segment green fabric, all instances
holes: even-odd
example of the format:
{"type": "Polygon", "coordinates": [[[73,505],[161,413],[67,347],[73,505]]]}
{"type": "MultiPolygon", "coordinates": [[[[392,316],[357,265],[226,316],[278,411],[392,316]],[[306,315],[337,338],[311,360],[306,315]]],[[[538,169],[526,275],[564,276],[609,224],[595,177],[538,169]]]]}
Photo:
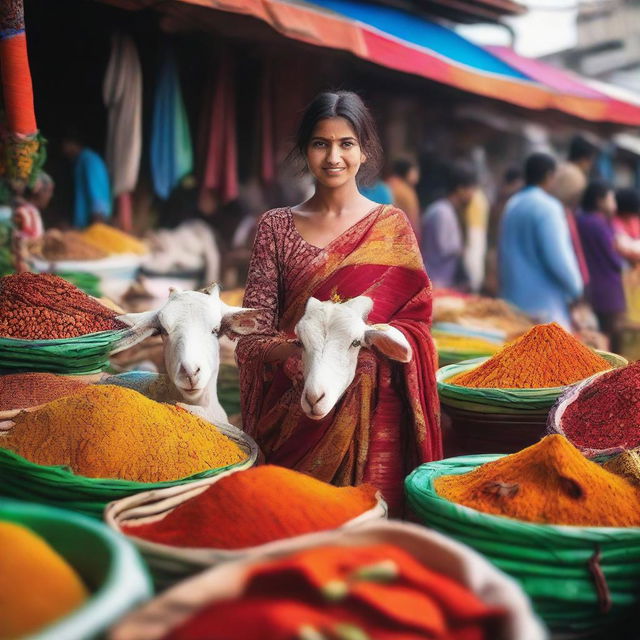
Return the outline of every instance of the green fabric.
{"type": "Polygon", "coordinates": [[[217,386],[218,399],[228,416],[241,413],[239,371],[236,366],[221,364],[219,372],[217,386]]]}
{"type": "MultiPolygon", "coordinates": [[[[474,388],[448,384],[446,381],[456,375],[472,369],[487,361],[488,357],[464,361],[456,364],[446,366],[439,369],[436,376],[439,396],[443,404],[463,409],[481,412],[494,413],[496,408],[506,409],[508,413],[530,411],[538,413],[548,410],[565,390],[567,386],[536,389],[510,389],[474,388]]],[[[628,362],[620,356],[599,350],[597,353],[610,362],[615,367],[625,366],[628,362]]]]}
{"type": "Polygon", "coordinates": [[[249,455],[246,461],[215,469],[210,469],[186,478],[173,481],[150,483],[113,479],[95,479],[74,474],[68,467],[38,465],[9,450],[0,448],[0,496],[60,507],[100,519],[107,503],[141,492],[174,486],[217,475],[229,469],[238,468],[247,468],[253,465],[257,457],[257,450],[252,442],[238,430],[219,427],[220,431],[239,445],[249,455]]]}
{"type": "Polygon", "coordinates": [[[437,495],[433,487],[433,480],[441,475],[463,474],[503,456],[497,455],[472,455],[424,464],[412,472],[404,483],[410,508],[422,523],[470,546],[484,555],[498,567],[518,580],[531,599],[538,614],[553,631],[588,631],[613,624],[630,614],[640,601],[640,528],[571,527],[536,524],[483,513],[451,502],[437,495]],[[588,563],[598,547],[601,551],[601,567],[611,594],[613,609],[606,615],[600,614],[598,597],[588,563]]]}
{"type": "Polygon", "coordinates": [[[104,331],[69,339],[41,340],[22,340],[10,338],[0,338],[0,371],[45,372],[73,374],[88,374],[99,373],[109,366],[109,354],[114,342],[121,338],[123,331],[104,331]]]}

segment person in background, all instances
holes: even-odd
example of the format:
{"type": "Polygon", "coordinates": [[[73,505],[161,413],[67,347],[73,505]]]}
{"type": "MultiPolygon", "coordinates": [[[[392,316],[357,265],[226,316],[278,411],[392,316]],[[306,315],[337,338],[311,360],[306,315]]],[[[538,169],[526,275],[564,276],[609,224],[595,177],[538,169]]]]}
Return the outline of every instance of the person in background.
{"type": "Polygon", "coordinates": [[[584,283],[588,285],[589,273],[577,226],[576,213],[579,206],[596,159],[599,152],[599,148],[582,135],[575,135],[570,142],[567,162],[560,163],[549,192],[560,200],[565,209],[573,246],[584,283]]]}
{"type": "Polygon", "coordinates": [[[463,257],[464,270],[467,275],[471,292],[478,293],[484,281],[487,246],[487,239],[490,205],[487,197],[481,188],[477,187],[474,191],[470,201],[464,211],[464,220],[466,231],[466,239],[463,257]]]}
{"type": "Polygon", "coordinates": [[[624,188],[616,190],[617,213],[613,220],[616,251],[624,258],[623,278],[626,306],[626,320],[635,325],[640,325],[640,192],[633,188],[624,188]]]}
{"type": "Polygon", "coordinates": [[[508,201],[502,221],[499,245],[500,291],[503,298],[544,322],[556,321],[567,329],[571,328],[569,304],[582,294],[583,282],[571,241],[568,223],[561,203],[548,192],[554,179],[556,162],[549,154],[534,153],[525,162],[525,177],[526,187],[508,201]]]}
{"type": "Polygon", "coordinates": [[[435,288],[460,288],[466,286],[467,282],[462,260],[464,251],[464,237],[459,218],[470,202],[477,186],[477,177],[473,170],[463,165],[451,165],[447,174],[447,195],[431,204],[425,211],[422,222],[422,237],[421,250],[426,270],[435,288]]]}
{"type": "Polygon", "coordinates": [[[99,154],[85,145],[80,135],[76,132],[72,131],[63,138],[61,147],[63,155],[74,163],[74,205],[73,226],[80,228],[88,227],[93,221],[111,218],[112,208],[112,200],[110,182],[106,166],[99,154]]]}
{"type": "Polygon", "coordinates": [[[413,229],[417,239],[420,239],[420,207],[416,187],[419,181],[420,177],[419,169],[416,163],[408,159],[402,158],[398,158],[391,164],[391,172],[386,182],[391,191],[394,205],[405,212],[413,229]]]}
{"type": "Polygon", "coordinates": [[[516,167],[511,167],[505,171],[502,182],[499,187],[489,215],[489,226],[487,234],[487,256],[485,273],[486,273],[483,289],[485,294],[494,297],[498,295],[499,286],[498,269],[498,248],[500,224],[506,204],[510,198],[524,186],[522,170],[516,167]]]}
{"type": "Polygon", "coordinates": [[[378,204],[393,204],[393,196],[391,190],[379,177],[371,186],[359,185],[359,192],[366,198],[378,204]]]}
{"type": "Polygon", "coordinates": [[[587,292],[590,303],[598,318],[600,329],[609,338],[611,351],[619,353],[622,324],[626,308],[622,277],[623,260],[615,247],[615,234],[612,222],[616,209],[616,201],[614,191],[607,182],[596,180],[589,183],[583,195],[580,214],[577,219],[580,236],[584,250],[590,277],[587,292]]]}

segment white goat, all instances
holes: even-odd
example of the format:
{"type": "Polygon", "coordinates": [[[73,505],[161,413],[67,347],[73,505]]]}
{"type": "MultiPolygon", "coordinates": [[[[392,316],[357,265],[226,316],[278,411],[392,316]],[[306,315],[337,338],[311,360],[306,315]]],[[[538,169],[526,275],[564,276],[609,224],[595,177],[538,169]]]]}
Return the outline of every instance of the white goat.
{"type": "Polygon", "coordinates": [[[354,379],[360,347],[376,347],[381,353],[394,360],[406,363],[412,359],[412,349],[402,332],[387,324],[367,325],[365,321],[374,304],[369,297],[360,296],[343,303],[322,302],[314,298],[309,298],[303,316],[295,327],[295,332],[301,347],[304,377],[304,386],[301,397],[301,405],[305,414],[312,419],[320,420],[330,412],[354,379]]]}
{"type": "Polygon", "coordinates": [[[168,376],[185,404],[203,407],[198,413],[213,421],[229,422],[226,413],[219,402],[217,394],[217,383],[220,361],[218,336],[227,330],[242,335],[253,333],[258,329],[258,310],[229,306],[220,299],[218,284],[214,284],[202,291],[181,291],[171,288],[169,298],[159,310],[121,315],[119,319],[131,326],[130,331],[116,344],[112,353],[118,353],[140,342],[151,335],[161,334],[164,345],[164,359],[168,376]]]}

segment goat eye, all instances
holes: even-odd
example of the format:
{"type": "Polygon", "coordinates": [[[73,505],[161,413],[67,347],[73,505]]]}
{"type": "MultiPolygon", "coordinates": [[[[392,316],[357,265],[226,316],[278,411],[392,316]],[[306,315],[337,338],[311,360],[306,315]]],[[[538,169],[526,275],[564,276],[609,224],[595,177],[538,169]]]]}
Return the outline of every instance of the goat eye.
{"type": "Polygon", "coordinates": [[[212,334],[216,336],[219,334],[220,329],[219,328],[215,328],[212,330],[212,334]]]}
{"type": "Polygon", "coordinates": [[[361,341],[356,339],[351,343],[351,347],[352,347],[356,348],[361,346],[361,341]]]}
{"type": "Polygon", "coordinates": [[[300,340],[296,339],[292,341],[292,345],[293,344],[298,347],[303,348],[304,348],[304,346],[302,342],[300,340]]]}
{"type": "Polygon", "coordinates": [[[168,334],[165,328],[161,326],[157,331],[156,335],[164,336],[168,335],[168,334]]]}

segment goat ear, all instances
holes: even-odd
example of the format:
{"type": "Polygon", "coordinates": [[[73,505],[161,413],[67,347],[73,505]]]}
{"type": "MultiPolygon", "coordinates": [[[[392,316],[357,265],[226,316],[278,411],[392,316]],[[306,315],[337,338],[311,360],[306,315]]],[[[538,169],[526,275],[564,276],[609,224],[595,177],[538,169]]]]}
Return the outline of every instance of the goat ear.
{"type": "Polygon", "coordinates": [[[132,313],[119,316],[118,319],[132,327],[124,333],[122,337],[113,344],[110,350],[110,355],[114,355],[131,347],[141,342],[157,332],[159,328],[156,311],[148,311],[150,312],[132,313]]]}
{"type": "Polygon", "coordinates": [[[225,333],[229,332],[233,334],[243,335],[247,335],[255,333],[259,330],[261,316],[265,311],[261,309],[253,309],[223,305],[223,311],[220,332],[225,333]]]}
{"type": "Polygon", "coordinates": [[[359,296],[349,300],[343,304],[351,309],[356,313],[361,316],[363,320],[366,320],[373,307],[373,303],[372,299],[367,296],[359,296]]]}
{"type": "Polygon", "coordinates": [[[169,296],[170,298],[175,296],[175,295],[180,293],[183,291],[178,287],[170,286],[169,289],[169,296]]]}
{"type": "Polygon", "coordinates": [[[408,341],[402,332],[396,328],[385,324],[373,325],[365,331],[364,338],[364,344],[368,347],[374,346],[383,354],[393,360],[405,363],[411,362],[412,356],[412,349],[408,341]]]}
{"type": "Polygon", "coordinates": [[[208,295],[210,295],[219,296],[221,288],[219,284],[217,282],[213,282],[202,290],[202,292],[208,295]]]}
{"type": "Polygon", "coordinates": [[[150,325],[157,326],[157,311],[144,311],[146,312],[124,314],[117,317],[117,319],[131,327],[136,327],[145,325],[150,325]]]}
{"type": "Polygon", "coordinates": [[[316,298],[314,297],[310,297],[307,301],[305,308],[305,313],[312,311],[315,309],[321,308],[322,304],[322,302],[316,298]]]}

